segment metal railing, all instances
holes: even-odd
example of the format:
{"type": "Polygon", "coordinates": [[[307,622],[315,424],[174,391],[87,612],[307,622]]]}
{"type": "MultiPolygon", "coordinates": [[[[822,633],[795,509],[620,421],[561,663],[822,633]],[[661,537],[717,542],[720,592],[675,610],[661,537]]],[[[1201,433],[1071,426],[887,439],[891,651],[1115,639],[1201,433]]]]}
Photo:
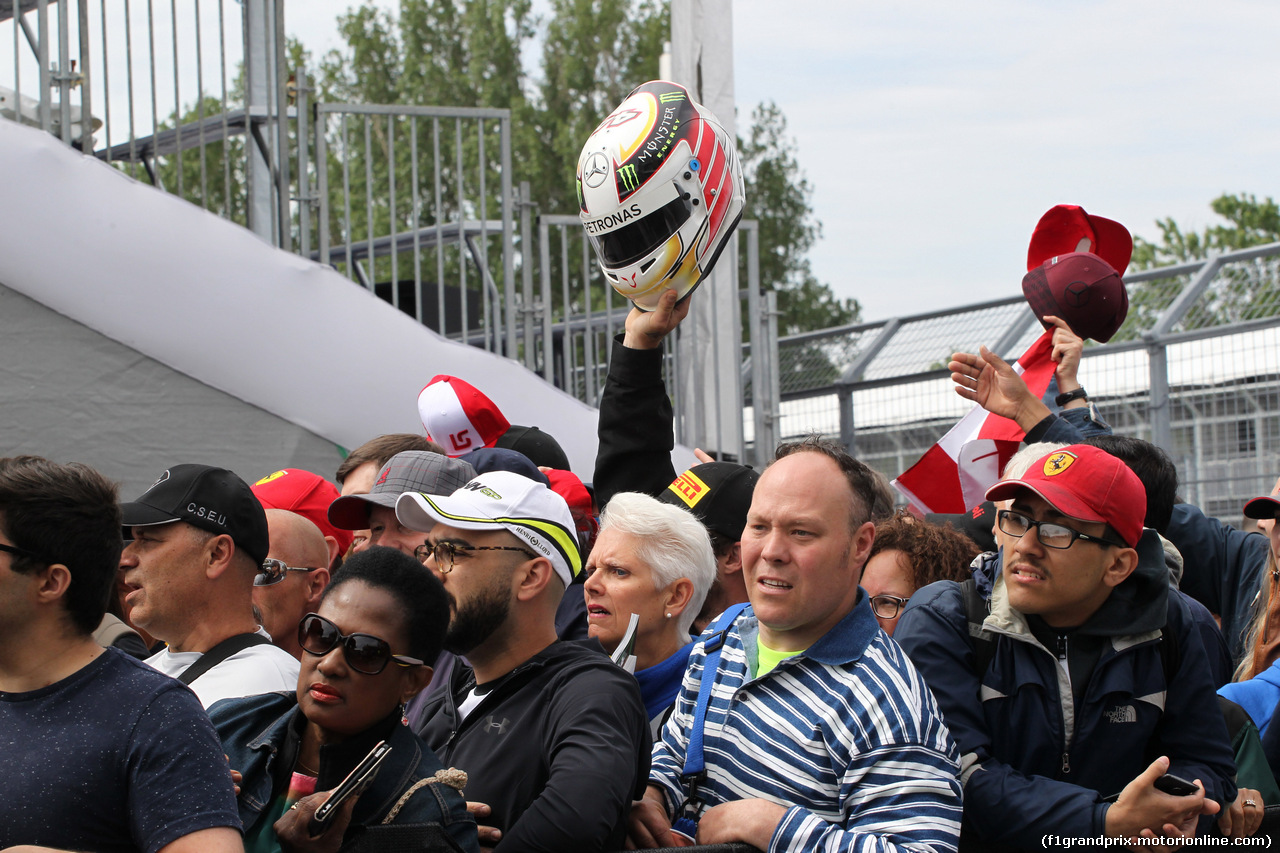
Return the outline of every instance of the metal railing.
{"type": "MultiPolygon", "coordinates": [[[[330,264],[442,335],[515,357],[516,328],[514,198],[511,182],[511,120],[509,111],[471,108],[335,104],[317,104],[314,130],[318,209],[315,259],[330,264]]],[[[309,253],[312,225],[309,219],[301,225],[303,252],[309,253]]]]}
{"type": "MultiPolygon", "coordinates": [[[[1080,377],[1101,415],[1119,432],[1150,440],[1167,450],[1180,469],[1184,497],[1215,513],[1236,517],[1245,498],[1267,492],[1280,469],[1280,244],[1269,244],[1190,263],[1132,273],[1125,277],[1131,308],[1125,324],[1109,344],[1086,346],[1080,377]]],[[[974,352],[983,344],[1007,359],[1017,358],[1043,331],[1019,296],[959,308],[789,337],[780,342],[777,361],[782,380],[782,437],[817,432],[839,437],[863,459],[892,478],[908,468],[971,407],[954,393],[945,365],[952,351],[974,352]]]]}
{"type": "Polygon", "coordinates": [[[275,245],[291,249],[298,213],[292,196],[297,165],[296,138],[289,124],[298,117],[291,104],[297,94],[285,66],[283,0],[89,0],[0,0],[0,115],[41,128],[147,182],[248,227],[275,245]]]}

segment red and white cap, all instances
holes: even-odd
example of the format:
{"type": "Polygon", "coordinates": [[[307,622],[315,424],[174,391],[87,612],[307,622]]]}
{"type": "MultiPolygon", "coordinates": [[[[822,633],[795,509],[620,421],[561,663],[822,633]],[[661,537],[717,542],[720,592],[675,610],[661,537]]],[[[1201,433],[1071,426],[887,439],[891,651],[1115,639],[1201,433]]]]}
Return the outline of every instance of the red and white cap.
{"type": "Polygon", "coordinates": [[[1098,448],[1086,445],[1072,445],[1051,453],[1034,463],[1021,478],[1001,481],[989,488],[984,496],[989,500],[998,501],[1016,498],[1023,490],[1036,494],[1065,516],[1087,522],[1109,524],[1130,547],[1135,547],[1142,533],[1147,503],[1145,490],[1140,480],[1122,461],[1098,448]]]}
{"type": "Polygon", "coordinates": [[[448,456],[458,458],[482,447],[493,447],[501,436],[510,428],[510,424],[495,404],[485,395],[467,382],[449,375],[437,375],[420,391],[417,402],[420,417],[429,437],[443,448],[448,456]]]}

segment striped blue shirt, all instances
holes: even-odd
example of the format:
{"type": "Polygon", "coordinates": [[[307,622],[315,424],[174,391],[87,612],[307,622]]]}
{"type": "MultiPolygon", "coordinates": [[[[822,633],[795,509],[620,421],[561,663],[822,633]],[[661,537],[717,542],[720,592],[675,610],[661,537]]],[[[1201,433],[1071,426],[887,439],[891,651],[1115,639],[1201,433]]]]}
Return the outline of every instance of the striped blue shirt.
{"type": "MultiPolygon", "coordinates": [[[[754,679],[758,622],[749,606],[728,629],[706,718],[704,748],[707,776],[698,793],[708,807],[738,799],[759,798],[789,807],[771,839],[769,851],[954,851],[958,842],[962,810],[958,753],[931,692],[898,645],[878,628],[865,593],[860,591],[856,607],[803,654],[784,660],[770,673],[754,679]]],[[[680,780],[705,657],[705,636],[693,650],[674,711],[654,749],[650,781],[664,789],[670,809],[686,798],[680,780]]]]}

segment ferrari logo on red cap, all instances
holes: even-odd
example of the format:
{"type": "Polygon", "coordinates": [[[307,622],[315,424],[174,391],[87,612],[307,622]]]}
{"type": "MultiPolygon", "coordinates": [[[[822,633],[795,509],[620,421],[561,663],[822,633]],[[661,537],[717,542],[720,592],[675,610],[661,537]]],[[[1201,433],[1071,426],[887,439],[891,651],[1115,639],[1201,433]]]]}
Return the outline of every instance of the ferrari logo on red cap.
{"type": "Polygon", "coordinates": [[[255,483],[253,485],[263,485],[288,474],[286,470],[279,470],[264,477],[255,483]]]}
{"type": "Polygon", "coordinates": [[[1061,451],[1048,456],[1045,461],[1043,470],[1046,476],[1054,476],[1063,473],[1075,462],[1077,458],[1074,454],[1065,451],[1061,451]]]}

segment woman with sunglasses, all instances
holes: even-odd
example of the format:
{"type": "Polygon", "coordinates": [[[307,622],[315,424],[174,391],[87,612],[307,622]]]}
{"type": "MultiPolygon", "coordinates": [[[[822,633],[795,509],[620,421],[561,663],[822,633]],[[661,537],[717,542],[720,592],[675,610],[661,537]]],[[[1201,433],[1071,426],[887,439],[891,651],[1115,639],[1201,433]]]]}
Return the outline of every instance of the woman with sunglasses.
{"type": "Polygon", "coordinates": [[[613,496],[602,515],[599,535],[586,563],[587,578],[583,586],[590,634],[612,655],[625,637],[632,613],[639,617],[634,647],[635,673],[655,737],[674,704],[693,644],[689,631],[716,576],[715,559],[706,528],[688,511],[643,494],[623,492],[613,496]]]}
{"type": "Polygon", "coordinates": [[[477,827],[452,779],[437,758],[402,721],[403,705],[431,681],[433,663],[441,648],[449,616],[447,596],[439,581],[410,556],[392,548],[373,547],[352,557],[336,573],[315,611],[301,618],[297,637],[303,653],[297,690],[221,701],[208,710],[232,767],[242,774],[238,803],[243,824],[246,851],[337,850],[357,827],[436,823],[465,851],[478,851],[477,827]],[[311,839],[306,827],[316,808],[381,740],[392,748],[367,788],[338,814],[327,831],[311,839]]]}

